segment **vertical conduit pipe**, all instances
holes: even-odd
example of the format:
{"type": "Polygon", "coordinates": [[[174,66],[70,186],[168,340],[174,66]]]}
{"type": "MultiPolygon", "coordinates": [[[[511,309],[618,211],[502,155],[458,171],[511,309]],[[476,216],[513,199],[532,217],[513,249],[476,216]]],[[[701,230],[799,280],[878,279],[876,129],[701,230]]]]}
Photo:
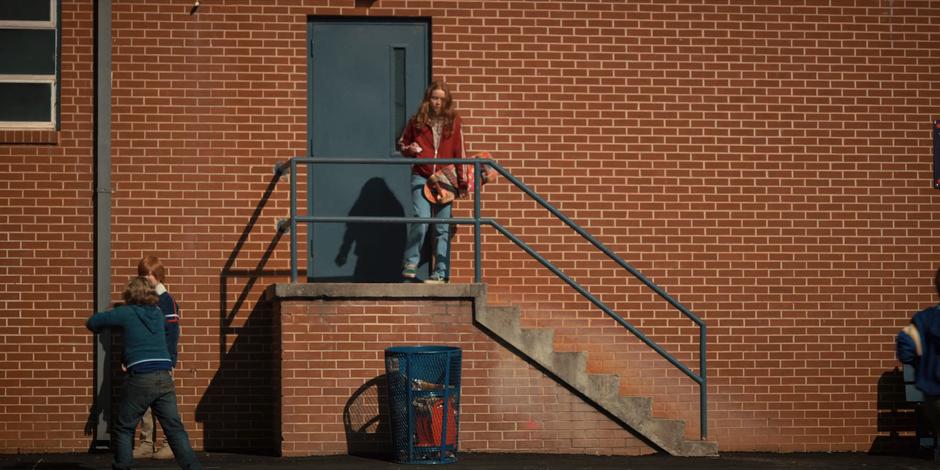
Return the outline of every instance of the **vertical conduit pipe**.
{"type": "MultiPolygon", "coordinates": [[[[95,76],[94,87],[95,101],[94,128],[95,190],[94,197],[95,215],[94,228],[95,250],[94,254],[95,312],[109,308],[111,293],[111,224],[111,125],[112,17],[112,0],[95,0],[94,43],[94,66],[95,76]]],[[[106,449],[110,447],[110,435],[108,426],[111,404],[110,333],[106,331],[95,336],[94,405],[95,421],[92,449],[106,449]]]]}

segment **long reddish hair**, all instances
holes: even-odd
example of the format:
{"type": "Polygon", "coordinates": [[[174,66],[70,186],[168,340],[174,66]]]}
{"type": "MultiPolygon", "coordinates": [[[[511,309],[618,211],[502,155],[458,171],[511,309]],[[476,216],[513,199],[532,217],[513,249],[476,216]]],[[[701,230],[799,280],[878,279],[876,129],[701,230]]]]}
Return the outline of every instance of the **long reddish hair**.
{"type": "Polygon", "coordinates": [[[442,119],[442,134],[446,137],[452,133],[454,124],[457,117],[456,107],[452,98],[451,91],[445,82],[441,80],[433,80],[425,90],[424,97],[418,110],[413,119],[417,128],[421,129],[432,124],[431,107],[430,102],[433,91],[442,90],[445,94],[440,115],[438,117],[442,119]]]}
{"type": "Polygon", "coordinates": [[[145,277],[152,274],[159,283],[165,282],[166,269],[158,257],[149,254],[141,259],[138,264],[138,276],[145,277]]]}

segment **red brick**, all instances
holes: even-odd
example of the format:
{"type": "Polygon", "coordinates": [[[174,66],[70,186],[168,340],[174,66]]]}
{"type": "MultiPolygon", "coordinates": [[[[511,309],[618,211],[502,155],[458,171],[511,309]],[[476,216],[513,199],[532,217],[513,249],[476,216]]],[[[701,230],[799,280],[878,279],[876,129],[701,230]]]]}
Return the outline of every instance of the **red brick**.
{"type": "MultiPolygon", "coordinates": [[[[113,154],[112,297],[115,301],[141,253],[154,251],[168,262],[170,288],[184,308],[182,367],[177,373],[181,401],[193,407],[184,418],[197,447],[214,431],[205,405],[242,389],[216,390],[216,384],[250,382],[249,397],[276,385],[258,376],[273,358],[271,320],[260,298],[267,284],[286,281],[290,255],[267,221],[286,215],[286,189],[281,182],[261,206],[273,162],[306,152],[306,24],[309,15],[426,16],[433,22],[432,73],[452,83],[472,148],[490,150],[498,161],[701,316],[709,323],[710,429],[724,451],[864,451],[885,432],[878,429],[878,381],[894,370],[891,337],[920,306],[936,303],[929,279],[936,267],[937,241],[932,232],[937,200],[930,185],[930,114],[940,103],[930,92],[938,66],[927,62],[938,39],[936,11],[899,3],[886,18],[884,9],[802,2],[767,8],[730,3],[672,4],[590,1],[468,3],[457,8],[445,0],[384,0],[366,8],[283,0],[265,6],[206,4],[192,17],[187,6],[166,1],[114,3],[113,154]],[[841,415],[848,400],[861,414],[852,422],[841,415]]],[[[0,210],[0,306],[12,315],[0,320],[5,399],[0,405],[0,452],[79,451],[88,447],[82,428],[87,410],[65,411],[63,403],[91,403],[92,340],[81,324],[93,308],[93,1],[62,2],[62,127],[57,131],[0,130],[0,192],[8,202],[0,210]],[[47,411],[74,426],[41,432],[30,424],[47,411]]],[[[588,351],[591,370],[622,375],[622,393],[650,396],[662,414],[696,423],[698,388],[608,319],[508,242],[485,227],[484,273],[492,302],[522,306],[525,325],[556,327],[556,348],[588,351]]],[[[440,308],[445,317],[423,323],[405,312],[432,313],[413,303],[285,309],[284,338],[307,347],[284,356],[293,371],[278,386],[310,386],[309,380],[366,378],[362,371],[381,369],[381,357],[365,354],[404,341],[456,339],[469,351],[487,352],[469,397],[514,383],[491,369],[506,368],[540,384],[534,395],[554,387],[472,327],[452,336],[439,329],[468,313],[453,304],[440,308]],[[348,350],[343,355],[304,356],[334,343],[348,350]],[[346,378],[324,372],[348,360],[346,378]],[[322,326],[343,321],[349,329],[323,333],[322,326]]],[[[484,192],[483,208],[695,370],[698,355],[696,330],[619,268],[500,180],[484,192]]],[[[490,434],[475,430],[467,445],[474,449],[574,451],[573,437],[490,434]]],[[[341,433],[316,429],[297,433],[306,443],[284,447],[294,454],[344,452],[341,433]]],[[[454,243],[456,282],[472,279],[471,230],[461,230],[454,243]]],[[[624,453],[648,452],[640,442],[615,444],[624,453]]],[[[226,436],[224,442],[241,449],[250,441],[226,436]]]]}

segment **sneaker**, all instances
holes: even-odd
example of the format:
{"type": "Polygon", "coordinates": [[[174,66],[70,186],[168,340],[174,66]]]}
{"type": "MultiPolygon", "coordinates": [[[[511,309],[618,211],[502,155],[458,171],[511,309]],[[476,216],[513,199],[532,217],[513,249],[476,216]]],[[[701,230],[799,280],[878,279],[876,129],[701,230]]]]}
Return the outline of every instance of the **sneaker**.
{"type": "Polygon", "coordinates": [[[142,443],[138,447],[133,450],[133,458],[138,459],[153,458],[154,454],[155,454],[153,445],[148,443],[142,443]]]}
{"type": "Polygon", "coordinates": [[[417,266],[413,264],[405,264],[402,273],[402,277],[405,279],[416,279],[416,274],[417,266]]]}
{"type": "Polygon", "coordinates": [[[174,455],[171,448],[167,445],[164,445],[157,451],[153,453],[153,458],[160,460],[166,460],[173,459],[174,455]]]}
{"type": "Polygon", "coordinates": [[[424,279],[424,283],[429,284],[443,284],[447,282],[447,281],[443,275],[436,273],[435,273],[425,280],[424,279]]]}

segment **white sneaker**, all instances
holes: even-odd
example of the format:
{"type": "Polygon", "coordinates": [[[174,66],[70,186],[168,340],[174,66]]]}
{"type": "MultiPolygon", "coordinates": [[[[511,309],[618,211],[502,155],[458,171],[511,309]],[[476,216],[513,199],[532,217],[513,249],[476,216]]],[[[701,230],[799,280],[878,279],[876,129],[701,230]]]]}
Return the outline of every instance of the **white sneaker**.
{"type": "Polygon", "coordinates": [[[173,459],[174,457],[172,450],[168,445],[165,445],[157,451],[153,453],[153,459],[164,460],[173,459]]]}
{"type": "Polygon", "coordinates": [[[153,458],[154,454],[155,454],[153,445],[148,443],[142,443],[138,447],[133,450],[133,458],[138,459],[153,458]]]}

